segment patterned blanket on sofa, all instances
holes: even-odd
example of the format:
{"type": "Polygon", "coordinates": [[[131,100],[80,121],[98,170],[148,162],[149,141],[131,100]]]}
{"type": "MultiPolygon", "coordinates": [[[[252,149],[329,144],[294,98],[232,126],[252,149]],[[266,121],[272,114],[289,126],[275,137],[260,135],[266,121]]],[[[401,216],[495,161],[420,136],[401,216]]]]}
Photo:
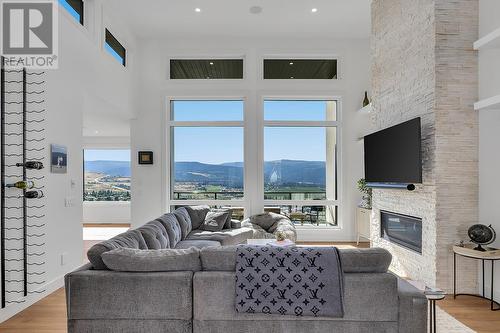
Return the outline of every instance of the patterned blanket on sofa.
{"type": "Polygon", "coordinates": [[[289,247],[240,245],[237,249],[236,264],[236,311],[242,313],[257,313],[302,316],[342,317],[344,313],[343,309],[343,273],[337,248],[333,247],[289,247]]]}

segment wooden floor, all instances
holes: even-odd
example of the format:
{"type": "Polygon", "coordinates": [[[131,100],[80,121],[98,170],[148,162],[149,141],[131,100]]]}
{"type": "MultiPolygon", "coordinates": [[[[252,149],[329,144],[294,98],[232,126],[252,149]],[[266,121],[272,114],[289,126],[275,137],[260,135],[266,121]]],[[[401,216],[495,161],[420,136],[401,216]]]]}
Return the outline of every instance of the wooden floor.
{"type": "Polygon", "coordinates": [[[490,311],[490,302],[479,298],[467,296],[460,296],[453,300],[453,295],[448,295],[445,299],[436,303],[439,307],[467,326],[479,333],[500,333],[500,311],[490,311]]]}
{"type": "MultiPolygon", "coordinates": [[[[60,289],[0,325],[0,333],[66,333],[66,317],[65,296],[64,289],[60,289]]],[[[494,312],[489,310],[489,301],[479,299],[472,297],[462,296],[453,301],[453,296],[448,296],[446,299],[437,303],[445,311],[463,323],[479,333],[496,333],[500,332],[500,311],[494,312]]],[[[367,243],[362,243],[358,246],[354,243],[344,243],[335,245],[341,248],[367,247],[367,243]]],[[[313,245],[333,245],[330,243],[316,243],[313,245]]]]}

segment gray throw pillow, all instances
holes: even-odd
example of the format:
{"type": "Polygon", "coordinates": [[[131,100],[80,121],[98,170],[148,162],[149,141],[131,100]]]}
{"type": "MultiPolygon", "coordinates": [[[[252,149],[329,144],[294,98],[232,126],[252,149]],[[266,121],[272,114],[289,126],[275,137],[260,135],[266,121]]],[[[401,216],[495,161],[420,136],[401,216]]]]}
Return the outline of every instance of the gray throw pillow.
{"type": "Polygon", "coordinates": [[[217,212],[228,212],[228,214],[227,218],[223,227],[223,229],[232,229],[231,223],[232,215],[232,210],[228,208],[223,208],[219,209],[213,209],[210,211],[217,212]]]}
{"type": "Polygon", "coordinates": [[[114,271],[137,272],[152,272],[175,271],[201,271],[201,262],[199,256],[199,249],[192,247],[187,249],[171,249],[149,250],[142,250],[127,248],[119,248],[102,254],[102,259],[108,268],[114,271]]]}
{"type": "Polygon", "coordinates": [[[188,212],[190,216],[191,220],[192,228],[194,230],[199,229],[199,228],[203,223],[207,214],[210,210],[210,207],[206,205],[201,205],[199,206],[185,206],[185,208],[188,212]]]}
{"type": "Polygon", "coordinates": [[[209,212],[208,212],[204,222],[200,228],[200,229],[208,231],[216,232],[222,230],[226,222],[229,215],[229,211],[211,211],[209,212]]]}

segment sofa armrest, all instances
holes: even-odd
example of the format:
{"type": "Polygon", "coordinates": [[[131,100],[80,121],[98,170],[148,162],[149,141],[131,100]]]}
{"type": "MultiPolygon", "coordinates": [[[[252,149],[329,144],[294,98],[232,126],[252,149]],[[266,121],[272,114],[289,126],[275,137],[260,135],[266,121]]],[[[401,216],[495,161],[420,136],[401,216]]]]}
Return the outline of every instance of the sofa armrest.
{"type": "Polygon", "coordinates": [[[242,222],[238,220],[234,219],[232,219],[231,222],[231,228],[234,229],[238,229],[242,227],[242,222]]]}
{"type": "Polygon", "coordinates": [[[399,326],[399,332],[417,333],[418,332],[426,332],[427,326],[427,299],[422,291],[421,291],[406,281],[398,277],[399,316],[398,324],[399,326]]]}
{"type": "Polygon", "coordinates": [[[68,319],[86,319],[90,320],[103,319],[119,319],[192,320],[192,279],[193,273],[189,271],[169,272],[120,272],[105,270],[93,270],[85,266],[66,275],[65,280],[68,319]]]}

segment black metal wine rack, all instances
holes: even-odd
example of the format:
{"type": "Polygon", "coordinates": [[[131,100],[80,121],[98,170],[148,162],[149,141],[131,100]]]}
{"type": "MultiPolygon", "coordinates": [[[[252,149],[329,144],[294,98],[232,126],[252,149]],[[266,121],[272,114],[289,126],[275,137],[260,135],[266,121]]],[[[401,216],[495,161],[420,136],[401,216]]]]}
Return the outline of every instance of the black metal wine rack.
{"type": "Polygon", "coordinates": [[[29,170],[25,167],[26,161],[38,161],[43,163],[45,159],[44,126],[45,119],[44,80],[45,72],[29,72],[25,69],[12,69],[4,67],[4,58],[1,57],[1,80],[0,104],[1,108],[0,139],[0,176],[1,180],[0,217],[1,295],[1,307],[5,308],[9,304],[22,303],[26,301],[25,297],[31,294],[44,293],[39,288],[46,284],[44,267],[45,225],[44,219],[45,203],[44,199],[26,199],[26,189],[6,188],[6,185],[20,180],[36,182],[34,190],[40,190],[44,189],[45,173],[40,170],[29,170]],[[16,165],[21,162],[21,166],[16,165]]]}

